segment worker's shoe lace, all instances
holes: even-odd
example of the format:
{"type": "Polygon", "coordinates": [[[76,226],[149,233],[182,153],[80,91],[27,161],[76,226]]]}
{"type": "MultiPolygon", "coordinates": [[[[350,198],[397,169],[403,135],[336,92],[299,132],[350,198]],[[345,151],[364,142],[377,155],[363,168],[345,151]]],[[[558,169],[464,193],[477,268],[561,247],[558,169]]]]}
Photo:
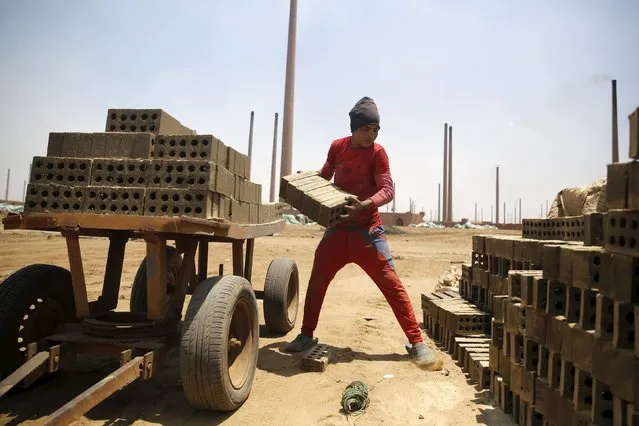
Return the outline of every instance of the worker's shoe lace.
{"type": "Polygon", "coordinates": [[[405,347],[407,351],[417,365],[421,368],[428,371],[436,371],[441,369],[443,365],[443,360],[438,356],[422,342],[414,344],[407,343],[405,347]]]}
{"type": "Polygon", "coordinates": [[[289,343],[284,347],[284,351],[289,352],[300,352],[310,348],[316,345],[319,339],[310,337],[303,334],[299,334],[293,341],[289,343]]]}

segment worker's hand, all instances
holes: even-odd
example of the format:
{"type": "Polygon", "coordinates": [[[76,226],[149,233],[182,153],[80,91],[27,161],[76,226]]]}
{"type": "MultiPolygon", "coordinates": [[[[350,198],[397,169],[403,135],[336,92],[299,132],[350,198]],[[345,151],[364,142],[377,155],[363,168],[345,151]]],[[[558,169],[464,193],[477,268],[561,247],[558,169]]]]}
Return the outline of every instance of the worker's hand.
{"type": "Polygon", "coordinates": [[[346,214],[339,216],[344,220],[352,218],[362,211],[366,210],[372,206],[372,200],[368,199],[364,201],[360,201],[357,197],[350,196],[346,199],[350,202],[345,206],[346,214]]]}

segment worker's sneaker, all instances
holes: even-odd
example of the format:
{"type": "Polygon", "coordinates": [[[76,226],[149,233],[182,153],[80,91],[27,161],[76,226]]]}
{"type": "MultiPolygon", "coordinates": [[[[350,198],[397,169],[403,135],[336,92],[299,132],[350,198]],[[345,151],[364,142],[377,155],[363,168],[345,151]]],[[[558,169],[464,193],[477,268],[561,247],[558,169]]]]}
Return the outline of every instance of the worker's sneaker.
{"type": "Polygon", "coordinates": [[[310,337],[303,334],[299,334],[293,341],[289,343],[284,347],[284,351],[289,352],[300,352],[310,348],[316,345],[319,339],[310,337]]]}
{"type": "Polygon", "coordinates": [[[421,368],[428,371],[436,371],[441,369],[443,365],[443,360],[435,354],[432,350],[427,347],[425,343],[422,342],[414,344],[407,343],[405,347],[407,351],[417,365],[421,368]]]}

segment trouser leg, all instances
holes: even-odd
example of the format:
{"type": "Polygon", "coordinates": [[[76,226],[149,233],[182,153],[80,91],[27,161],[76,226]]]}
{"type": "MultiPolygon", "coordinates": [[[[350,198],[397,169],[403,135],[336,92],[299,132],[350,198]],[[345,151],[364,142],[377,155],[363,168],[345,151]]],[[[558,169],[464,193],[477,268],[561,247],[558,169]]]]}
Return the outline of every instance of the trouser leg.
{"type": "Polygon", "coordinates": [[[395,270],[393,260],[382,227],[367,230],[365,229],[353,234],[352,238],[357,240],[361,246],[357,247],[355,242],[351,243],[351,248],[353,255],[353,261],[361,267],[377,285],[391,307],[398,322],[411,344],[423,341],[421,331],[408,295],[398,275],[395,270]]]}
{"type": "Polygon", "coordinates": [[[304,313],[302,327],[302,334],[312,337],[318,323],[319,316],[324,299],[329,285],[339,270],[343,268],[349,261],[349,255],[346,236],[345,232],[338,229],[334,229],[328,228],[325,233],[315,252],[314,260],[306,294],[304,306],[304,313]]]}

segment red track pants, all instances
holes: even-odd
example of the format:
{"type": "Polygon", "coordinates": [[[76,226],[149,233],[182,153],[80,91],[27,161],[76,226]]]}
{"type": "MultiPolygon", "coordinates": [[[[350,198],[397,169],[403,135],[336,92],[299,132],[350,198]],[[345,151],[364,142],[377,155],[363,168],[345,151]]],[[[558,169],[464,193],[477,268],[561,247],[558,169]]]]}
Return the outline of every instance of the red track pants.
{"type": "Polygon", "coordinates": [[[399,277],[395,271],[391,254],[382,227],[368,228],[328,228],[325,233],[315,252],[314,262],[305,300],[302,333],[311,337],[317,325],[320,312],[328,286],[339,270],[349,263],[354,263],[360,266],[377,285],[391,307],[399,323],[410,343],[417,343],[423,341],[420,329],[408,295],[399,277]]]}

